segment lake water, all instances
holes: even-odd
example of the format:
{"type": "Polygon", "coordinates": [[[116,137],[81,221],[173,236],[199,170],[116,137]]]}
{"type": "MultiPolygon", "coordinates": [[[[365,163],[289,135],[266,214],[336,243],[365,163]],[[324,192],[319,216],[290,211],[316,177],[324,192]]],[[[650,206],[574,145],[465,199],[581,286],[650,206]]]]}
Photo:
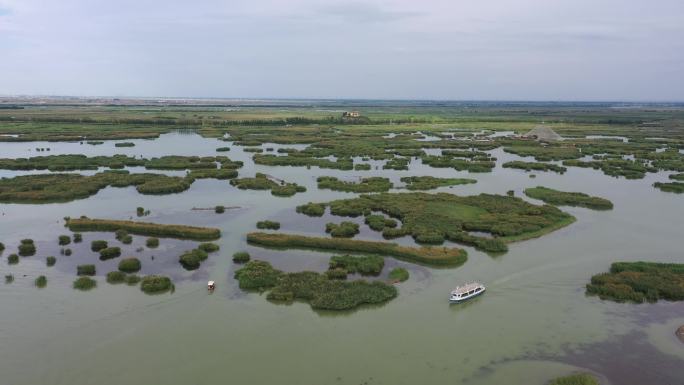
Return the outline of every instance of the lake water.
{"type": "MultiPolygon", "coordinates": [[[[474,174],[427,167],[414,160],[409,171],[375,170],[383,163],[372,161],[373,171],[347,171],[254,165],[249,154],[234,146],[229,153],[214,152],[228,143],[191,134],[167,134],[156,140],[133,140],[135,148],[116,148],[113,141],[97,146],[75,143],[0,143],[0,158],[77,153],[92,155],[124,154],[148,157],[167,155],[225,155],[245,162],[241,177],[261,172],[306,186],[308,191],[289,198],[274,197],[267,191],[240,191],[225,181],[197,180],[186,193],[158,196],[139,195],[134,188],[108,188],[87,199],[47,205],[0,204],[0,239],[5,245],[0,272],[16,276],[14,284],[0,284],[0,384],[218,384],[543,384],[551,378],[578,370],[592,371],[611,384],[684,384],[684,347],[673,333],[684,321],[684,303],[618,304],[584,296],[584,286],[592,275],[607,270],[613,261],[684,262],[682,249],[684,196],[657,191],[651,184],[668,179],[666,174],[649,174],[642,180],[615,179],[592,169],[571,168],[563,175],[539,172],[534,180],[525,171],[501,168],[503,162],[522,158],[494,149],[498,164],[493,173],[474,174]],[[315,312],[306,304],[274,305],[262,295],[242,292],[233,277],[232,253],[243,249],[285,271],[325,270],[331,253],[269,250],[245,245],[245,234],[254,230],[258,219],[280,220],[282,232],[322,235],[325,222],[337,217],[310,218],[294,212],[298,204],[356,196],[316,188],[316,177],[323,175],[347,178],[383,175],[399,185],[399,177],[413,175],[475,178],[479,183],[434,190],[466,195],[484,192],[503,194],[512,189],[520,197],[524,188],[540,185],[567,191],[580,191],[610,199],[616,207],[611,211],[563,208],[577,217],[576,223],[538,239],[512,244],[508,253],[494,257],[466,246],[469,262],[457,269],[432,269],[387,259],[387,265],[408,267],[412,278],[398,286],[399,296],[388,304],[343,313],[315,312]],[[123,245],[124,254],[140,254],[144,273],[170,274],[177,286],[174,293],[148,297],[136,287],[106,284],[103,274],[116,268],[117,259],[101,262],[88,248],[92,239],[112,239],[112,234],[86,233],[72,256],[60,256],[56,236],[66,233],[63,216],[134,219],[137,205],[152,211],[143,221],[214,226],[222,229],[221,249],[194,272],[184,271],[177,262],[178,255],[195,243],[162,239],[160,249],[134,252],[145,240],[135,235],[133,245],[123,245]],[[487,284],[488,293],[466,304],[448,305],[448,294],[455,285],[472,280],[487,284]],[[98,287],[88,293],[72,290],[76,264],[97,263],[98,287]],[[22,238],[33,238],[38,248],[37,256],[22,258],[18,265],[8,266],[5,260],[22,238]],[[194,211],[190,208],[220,205],[241,207],[217,216],[213,211],[194,211]],[[48,277],[47,289],[34,288],[33,280],[42,273],[48,277]],[[217,281],[217,290],[209,295],[204,287],[208,278],[217,281]],[[57,255],[58,263],[50,269],[45,266],[46,255],[57,255]],[[34,151],[49,146],[50,152],[34,151]]],[[[358,239],[382,239],[364,225],[358,239]]],[[[0,178],[29,173],[0,170],[0,178]]],[[[414,244],[409,237],[396,242],[414,244]]],[[[262,147],[294,147],[267,144],[262,147]]]]}

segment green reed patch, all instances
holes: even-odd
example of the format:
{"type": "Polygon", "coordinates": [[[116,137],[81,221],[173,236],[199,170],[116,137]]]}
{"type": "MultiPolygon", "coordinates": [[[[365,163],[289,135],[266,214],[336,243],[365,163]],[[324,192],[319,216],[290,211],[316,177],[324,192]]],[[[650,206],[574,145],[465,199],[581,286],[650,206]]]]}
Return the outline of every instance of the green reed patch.
{"type": "Polygon", "coordinates": [[[20,241],[20,245],[18,247],[18,254],[21,256],[30,256],[35,255],[36,251],[36,247],[33,240],[31,239],[24,239],[20,241]]]}
{"type": "Polygon", "coordinates": [[[118,247],[109,247],[104,249],[100,250],[100,255],[99,259],[104,261],[105,260],[116,258],[120,256],[121,256],[121,249],[118,247]]]}
{"type": "Polygon", "coordinates": [[[193,179],[178,177],[174,177],[158,174],[135,174],[111,172],[102,172],[91,176],[76,174],[45,174],[25,175],[0,179],[0,202],[13,203],[33,203],[66,202],[89,197],[108,186],[117,187],[135,186],[138,192],[142,194],[166,194],[177,193],[187,190],[192,183],[193,179]]]}
{"type": "Polygon", "coordinates": [[[54,266],[56,262],[56,258],[53,256],[50,256],[46,257],[46,265],[49,267],[54,266]]]}
{"type": "Polygon", "coordinates": [[[155,237],[150,237],[146,239],[146,246],[149,248],[156,248],[158,247],[160,243],[159,238],[155,237]]]}
{"type": "Polygon", "coordinates": [[[527,171],[553,171],[557,173],[564,174],[567,170],[567,168],[553,164],[548,163],[534,162],[515,161],[511,161],[503,164],[502,166],[505,168],[510,168],[521,169],[527,171]]]}
{"type": "Polygon", "coordinates": [[[206,242],[208,243],[203,243],[199,244],[197,248],[205,252],[209,253],[218,251],[220,248],[219,244],[214,243],[206,242]]]}
{"type": "Polygon", "coordinates": [[[120,230],[124,230],[132,234],[147,236],[158,236],[182,239],[203,240],[212,240],[220,238],[221,234],[219,229],[214,228],[179,225],[162,224],[143,222],[101,219],[93,219],[85,217],[75,219],[71,218],[66,221],[66,226],[73,231],[89,231],[110,232],[120,230]]]}
{"type": "Polygon", "coordinates": [[[258,221],[255,226],[259,229],[263,229],[278,230],[280,229],[280,223],[275,221],[265,220],[263,221],[258,221]]]}
{"type": "Polygon", "coordinates": [[[208,258],[208,253],[205,251],[198,248],[184,252],[179,258],[179,261],[183,267],[187,270],[195,270],[199,268],[202,262],[208,258]]]}
{"type": "Polygon", "coordinates": [[[563,165],[576,167],[591,168],[602,171],[606,175],[618,177],[622,176],[628,179],[640,179],[644,178],[647,172],[657,172],[659,169],[649,166],[646,162],[642,160],[610,159],[606,159],[602,160],[587,161],[573,160],[567,160],[563,161],[563,165]]]}
{"type": "Polygon", "coordinates": [[[43,275],[41,275],[35,279],[34,284],[35,286],[39,288],[43,288],[47,286],[47,278],[43,275]]]}
{"type": "Polygon", "coordinates": [[[312,308],[324,310],[349,310],[365,304],[376,304],[383,303],[397,296],[396,288],[381,282],[368,282],[363,280],[350,282],[329,279],[326,275],[314,272],[285,273],[272,267],[268,262],[260,261],[251,261],[235,272],[235,277],[238,281],[241,288],[247,290],[268,290],[267,299],[272,301],[283,302],[291,302],[295,300],[300,300],[308,302],[312,308]]]}
{"type": "Polygon", "coordinates": [[[329,233],[332,237],[341,238],[351,238],[359,233],[359,225],[353,222],[344,221],[338,224],[334,223],[327,223],[325,229],[326,233],[329,233]]]}
{"type": "Polygon", "coordinates": [[[106,274],[106,281],[111,284],[119,284],[124,282],[126,277],[126,274],[120,271],[111,271],[106,274]]]}
{"type": "Polygon", "coordinates": [[[261,173],[256,173],[255,178],[245,178],[233,179],[230,183],[240,189],[255,190],[270,190],[272,195],[277,196],[288,197],[306,191],[305,186],[300,186],[294,183],[288,183],[283,181],[277,182],[273,180],[266,175],[261,173]]]}
{"type": "Polygon", "coordinates": [[[120,260],[118,266],[118,270],[125,273],[133,273],[138,272],[141,268],[141,263],[139,259],[135,257],[128,257],[120,260]]]}
{"type": "Polygon", "coordinates": [[[376,276],[380,274],[384,266],[384,258],[377,255],[363,256],[342,255],[338,256],[333,256],[330,258],[329,267],[330,270],[339,269],[344,269],[346,273],[353,274],[358,273],[362,275],[372,275],[376,276]]]}
{"type": "Polygon", "coordinates": [[[193,179],[212,179],[225,180],[235,178],[238,176],[238,172],[234,169],[220,168],[222,169],[196,169],[191,171],[187,174],[188,178],[193,179]]]}
{"type": "Polygon", "coordinates": [[[410,158],[406,157],[394,157],[390,159],[383,165],[383,169],[400,170],[408,170],[408,167],[410,163],[410,158]]]}
{"type": "Polygon", "coordinates": [[[467,171],[473,173],[491,172],[496,164],[494,161],[478,161],[462,159],[446,156],[440,156],[426,155],[421,158],[423,164],[427,165],[434,168],[452,168],[458,171],[467,171]]]}
{"type": "Polygon", "coordinates": [[[140,288],[144,293],[149,294],[160,294],[175,290],[174,289],[174,286],[170,278],[165,276],[155,275],[149,275],[142,278],[140,282],[140,288]]]}
{"type": "Polygon", "coordinates": [[[139,283],[141,279],[142,278],[137,275],[133,274],[129,274],[125,277],[124,281],[127,285],[131,286],[135,285],[139,283]]]}
{"type": "Polygon", "coordinates": [[[92,276],[96,275],[96,266],[93,264],[85,264],[83,265],[78,265],[77,268],[77,275],[82,276],[92,276]]]}
{"type": "Polygon", "coordinates": [[[91,243],[91,250],[95,252],[99,252],[99,251],[108,247],[108,242],[104,240],[93,240],[91,243]]]}
{"type": "Polygon", "coordinates": [[[79,290],[85,291],[90,290],[96,287],[97,285],[97,281],[91,278],[86,276],[84,276],[77,278],[73,283],[73,288],[79,290]]]}
{"type": "Polygon", "coordinates": [[[538,161],[554,161],[580,158],[582,155],[576,147],[560,145],[558,146],[551,146],[531,145],[516,145],[508,147],[504,147],[504,152],[511,153],[524,157],[530,156],[533,157],[538,161]]]}
{"type": "Polygon", "coordinates": [[[19,262],[19,255],[15,254],[10,254],[7,258],[8,264],[12,265],[20,263],[19,262]]]}
{"type": "Polygon", "coordinates": [[[680,193],[684,193],[684,182],[676,182],[666,183],[660,182],[656,182],[652,185],[656,188],[660,189],[660,190],[665,192],[680,193]]]}
{"type": "Polygon", "coordinates": [[[602,299],[608,299],[619,302],[630,302],[641,303],[646,301],[655,302],[659,300],[678,301],[684,300],[684,264],[645,262],[616,262],[611,265],[610,272],[592,276],[590,284],[586,286],[586,294],[597,295],[602,299]]]}
{"type": "Polygon", "coordinates": [[[263,233],[256,232],[247,234],[248,243],[265,247],[331,250],[342,252],[348,252],[389,256],[410,262],[436,266],[458,267],[467,261],[467,254],[464,250],[455,248],[435,247],[408,247],[386,242],[366,241],[338,238],[311,237],[291,234],[263,233]]]}
{"type": "Polygon", "coordinates": [[[318,188],[321,189],[327,189],[337,191],[361,193],[374,192],[383,192],[387,191],[393,187],[393,185],[388,178],[380,177],[361,178],[358,182],[354,182],[342,181],[334,177],[321,176],[317,178],[318,188]]]}
{"type": "Polygon", "coordinates": [[[532,198],[541,200],[546,203],[559,206],[576,206],[588,208],[596,210],[609,210],[613,208],[612,202],[606,199],[578,192],[564,192],[540,186],[525,189],[523,193],[532,198]]]}
{"type": "Polygon", "coordinates": [[[600,385],[599,381],[593,376],[589,374],[585,373],[579,373],[557,378],[552,380],[548,385],[600,385]]]}
{"type": "Polygon", "coordinates": [[[395,282],[403,282],[409,279],[409,271],[402,267],[398,267],[393,269],[389,272],[389,277],[390,281],[395,282]]]}
{"type": "Polygon", "coordinates": [[[373,230],[378,231],[382,231],[386,228],[396,228],[398,224],[396,220],[389,218],[384,217],[383,215],[375,214],[370,214],[365,217],[365,223],[373,230]]]}
{"type": "Polygon", "coordinates": [[[348,158],[343,158],[333,161],[327,159],[291,154],[286,155],[288,156],[278,156],[270,154],[255,154],[253,157],[255,164],[274,166],[303,166],[310,167],[315,166],[321,168],[344,170],[353,170],[353,161],[348,158]]]}
{"type": "Polygon", "coordinates": [[[245,251],[241,251],[233,254],[232,259],[234,263],[245,263],[251,260],[249,259],[251,258],[249,253],[245,251]]]}
{"type": "Polygon", "coordinates": [[[465,178],[441,178],[429,176],[412,176],[410,177],[403,177],[399,180],[406,184],[406,189],[411,190],[429,190],[441,187],[476,183],[478,180],[465,178]]]}
{"type": "Polygon", "coordinates": [[[537,206],[515,197],[487,194],[465,197],[444,193],[432,194],[414,192],[410,193],[385,193],[361,196],[357,198],[338,200],[323,204],[329,206],[333,215],[354,217],[363,215],[367,216],[379,211],[402,222],[402,227],[397,229],[383,229],[383,236],[391,238],[410,234],[417,242],[439,244],[446,239],[457,241],[466,240],[468,244],[477,243],[484,247],[494,246],[500,252],[502,243],[521,240],[539,236],[574,222],[574,217],[550,205],[537,206]],[[468,232],[481,232],[490,233],[490,237],[472,235],[465,237],[468,232]],[[469,237],[483,238],[479,242],[469,237]],[[492,236],[498,241],[490,241],[492,236]]]}
{"type": "Polygon", "coordinates": [[[308,204],[302,205],[296,207],[296,212],[304,214],[308,216],[316,217],[320,217],[324,215],[326,206],[325,204],[315,203],[309,202],[308,204]]]}

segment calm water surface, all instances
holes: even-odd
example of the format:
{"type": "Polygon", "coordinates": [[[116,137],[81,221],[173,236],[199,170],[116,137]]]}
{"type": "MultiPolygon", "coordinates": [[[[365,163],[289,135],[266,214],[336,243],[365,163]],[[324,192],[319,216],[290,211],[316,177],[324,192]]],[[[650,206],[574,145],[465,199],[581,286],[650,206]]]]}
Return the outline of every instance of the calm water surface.
{"type": "MultiPolygon", "coordinates": [[[[351,171],[255,166],[249,154],[234,146],[229,153],[214,152],[226,142],[185,134],[167,134],[156,140],[134,140],[135,148],[116,148],[113,141],[97,146],[75,143],[0,143],[1,158],[76,153],[91,155],[125,154],[148,157],[167,155],[223,155],[246,162],[240,176],[262,172],[308,187],[308,192],[289,198],[274,197],[267,191],[241,191],[224,181],[199,180],[185,193],[160,196],[139,195],[134,188],[108,188],[89,198],[68,203],[40,205],[0,204],[0,240],[7,246],[0,264],[0,273],[15,275],[15,283],[0,286],[0,384],[220,384],[544,384],[549,378],[579,370],[590,370],[611,384],[684,384],[684,346],[673,337],[676,327],[684,323],[684,305],[675,302],[646,305],[616,304],[585,296],[583,288],[592,274],[607,270],[613,260],[684,261],[682,249],[684,197],[652,189],[652,182],[667,179],[666,174],[649,174],[645,179],[633,181],[608,177],[595,170],[572,168],[564,175],[537,172],[534,180],[524,171],[500,168],[502,161],[524,158],[494,150],[500,164],[492,173],[476,174],[427,167],[414,160],[409,171],[351,171]],[[257,293],[243,293],[232,278],[235,268],[229,256],[241,249],[286,271],[325,270],[330,253],[268,250],[247,246],[244,235],[261,219],[280,220],[283,232],[321,235],[330,216],[314,219],[294,213],[297,204],[355,196],[351,194],[316,189],[315,179],[322,174],[351,179],[366,176],[388,176],[398,185],[401,176],[418,175],[476,178],[478,183],[437,190],[459,194],[503,193],[512,189],[520,197],[524,188],[540,185],[567,191],[580,191],[610,199],[616,205],[613,211],[600,212],[579,208],[563,208],[577,217],[577,223],[541,238],[513,244],[507,254],[493,257],[468,247],[469,261],[458,269],[430,269],[387,259],[387,266],[405,265],[411,272],[410,280],[398,286],[400,296],[386,305],[343,313],[315,312],[306,304],[274,305],[257,293]],[[88,248],[92,239],[111,239],[112,234],[86,233],[71,257],[60,256],[56,236],[69,233],[63,226],[63,216],[81,216],[134,219],[137,205],[150,210],[148,221],[221,227],[220,250],[194,272],[183,271],[176,258],[194,242],[162,239],[160,249],[134,252],[144,244],[144,237],[134,237],[134,244],[122,246],[125,254],[141,256],[143,272],[169,274],[177,284],[175,294],[144,296],[137,287],[106,284],[103,274],[116,268],[117,260],[100,262],[88,248]],[[456,284],[477,279],[488,285],[488,293],[464,305],[448,305],[448,293],[456,284]],[[76,264],[97,263],[99,288],[85,293],[71,289],[76,264]],[[23,237],[36,240],[38,255],[21,259],[18,265],[8,266],[5,259],[23,237]],[[217,216],[211,211],[194,211],[190,208],[220,205],[241,207],[217,216]],[[33,279],[42,273],[48,277],[47,289],[33,288],[33,279]],[[207,278],[217,281],[218,289],[211,296],[204,290],[207,278]],[[50,269],[45,266],[45,255],[57,255],[58,263],[50,269]],[[35,152],[36,147],[50,147],[50,152],[35,152]]],[[[358,239],[382,239],[364,225],[358,239]]],[[[29,173],[0,170],[0,178],[29,173]]],[[[409,237],[396,242],[414,244],[409,237]]],[[[274,148],[303,146],[263,145],[274,148]]]]}

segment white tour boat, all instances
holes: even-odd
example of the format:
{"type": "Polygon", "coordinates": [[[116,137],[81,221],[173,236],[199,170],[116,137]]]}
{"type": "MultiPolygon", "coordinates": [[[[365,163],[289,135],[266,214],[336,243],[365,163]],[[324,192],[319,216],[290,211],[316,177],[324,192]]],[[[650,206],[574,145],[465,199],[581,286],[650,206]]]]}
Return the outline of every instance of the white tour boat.
{"type": "Polygon", "coordinates": [[[477,282],[473,282],[465,285],[456,287],[451,293],[450,298],[450,302],[455,303],[465,301],[481,294],[486,290],[485,286],[477,282]]]}

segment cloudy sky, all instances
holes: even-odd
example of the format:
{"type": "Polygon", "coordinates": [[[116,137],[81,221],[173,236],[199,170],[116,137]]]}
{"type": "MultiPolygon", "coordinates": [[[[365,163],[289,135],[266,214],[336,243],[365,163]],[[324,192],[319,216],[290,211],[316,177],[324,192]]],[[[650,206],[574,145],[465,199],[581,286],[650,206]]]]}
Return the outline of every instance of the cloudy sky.
{"type": "Polygon", "coordinates": [[[0,95],[18,94],[210,97],[444,99],[465,100],[684,100],[684,0],[401,0],[385,1],[295,0],[114,0],[0,0],[0,95]]]}

